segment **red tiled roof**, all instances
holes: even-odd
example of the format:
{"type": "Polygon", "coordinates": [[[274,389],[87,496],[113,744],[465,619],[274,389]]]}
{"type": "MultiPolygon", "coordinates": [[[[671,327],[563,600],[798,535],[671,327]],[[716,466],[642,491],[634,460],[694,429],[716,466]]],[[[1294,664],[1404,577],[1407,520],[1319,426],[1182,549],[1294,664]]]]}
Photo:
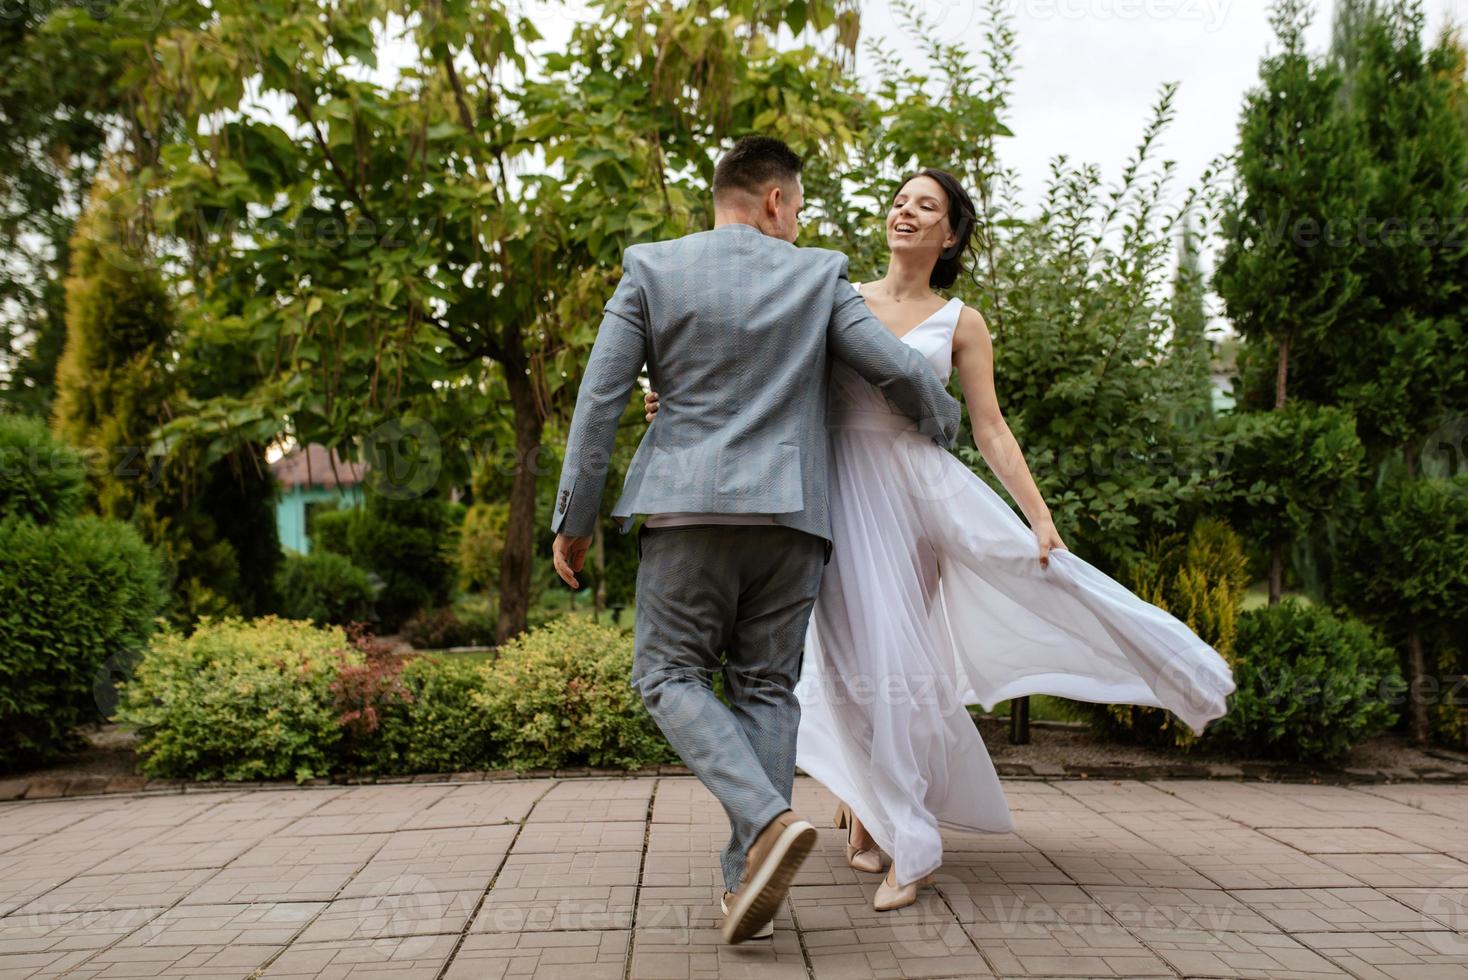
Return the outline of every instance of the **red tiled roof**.
{"type": "Polygon", "coordinates": [[[365,469],[364,464],[346,462],[334,452],[329,453],[325,446],[311,443],[304,452],[297,448],[271,465],[271,471],[283,488],[352,486],[361,483],[365,469]]]}

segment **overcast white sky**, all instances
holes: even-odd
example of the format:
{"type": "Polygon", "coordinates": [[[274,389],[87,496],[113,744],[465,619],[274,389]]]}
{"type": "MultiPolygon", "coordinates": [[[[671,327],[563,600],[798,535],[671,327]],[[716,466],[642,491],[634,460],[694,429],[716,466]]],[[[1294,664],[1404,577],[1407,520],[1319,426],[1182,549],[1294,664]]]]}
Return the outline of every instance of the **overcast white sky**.
{"type": "MultiPolygon", "coordinates": [[[[1016,136],[1001,145],[1006,164],[1018,170],[1023,201],[1038,201],[1053,156],[1064,153],[1074,162],[1096,162],[1107,180],[1117,179],[1136,145],[1164,82],[1178,82],[1175,119],[1162,140],[1158,158],[1178,161],[1172,192],[1181,196],[1216,156],[1233,148],[1244,92],[1257,81],[1259,60],[1270,52],[1273,38],[1267,0],[1004,0],[1019,41],[1013,101],[1008,121],[1016,136]]],[[[986,16],[984,0],[911,0],[943,37],[982,50],[986,16]]],[[[863,0],[862,37],[880,36],[919,66],[922,61],[917,39],[906,34],[889,0],[863,0]]],[[[571,20],[587,15],[584,0],[544,3],[531,1],[526,6],[552,46],[565,39],[571,20]]],[[[1429,42],[1445,23],[1468,24],[1468,0],[1425,0],[1429,42]]],[[[1312,51],[1328,48],[1334,0],[1317,0],[1309,34],[1312,51]]],[[[867,71],[871,61],[863,50],[857,70],[867,71]]]]}

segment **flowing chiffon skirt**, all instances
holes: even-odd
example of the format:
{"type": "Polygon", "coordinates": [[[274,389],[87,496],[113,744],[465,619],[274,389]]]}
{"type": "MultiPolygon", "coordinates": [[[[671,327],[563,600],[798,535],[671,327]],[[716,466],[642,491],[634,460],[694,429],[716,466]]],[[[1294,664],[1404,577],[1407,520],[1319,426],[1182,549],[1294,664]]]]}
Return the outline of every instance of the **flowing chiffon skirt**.
{"type": "Polygon", "coordinates": [[[1050,694],[1083,701],[1157,706],[1169,709],[1196,732],[1222,714],[1235,682],[1225,660],[1175,616],[1143,600],[1074,553],[1052,549],[1048,568],[1040,567],[1035,535],[998,494],[955,457],[919,433],[905,417],[868,405],[837,407],[830,417],[834,548],[809,627],[805,662],[797,691],[802,709],[796,764],[848,803],[882,849],[893,856],[897,882],[906,884],[936,869],[942,860],[941,826],[980,832],[1010,832],[1014,824],[997,774],[965,704],[993,705],[1021,695],[1050,694]]]}

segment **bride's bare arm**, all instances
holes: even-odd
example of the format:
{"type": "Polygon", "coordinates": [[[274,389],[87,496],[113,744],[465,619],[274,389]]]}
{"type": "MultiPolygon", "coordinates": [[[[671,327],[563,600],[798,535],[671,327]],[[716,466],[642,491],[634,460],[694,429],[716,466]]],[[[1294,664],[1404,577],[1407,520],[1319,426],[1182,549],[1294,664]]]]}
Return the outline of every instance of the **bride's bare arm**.
{"type": "Polygon", "coordinates": [[[978,311],[966,306],[961,311],[953,342],[953,357],[969,412],[976,448],[1020,507],[1037,535],[1046,530],[1054,536],[1053,547],[1066,547],[1055,532],[1051,514],[1034,480],[1018,444],[1000,410],[994,385],[992,344],[986,322],[978,311]]]}

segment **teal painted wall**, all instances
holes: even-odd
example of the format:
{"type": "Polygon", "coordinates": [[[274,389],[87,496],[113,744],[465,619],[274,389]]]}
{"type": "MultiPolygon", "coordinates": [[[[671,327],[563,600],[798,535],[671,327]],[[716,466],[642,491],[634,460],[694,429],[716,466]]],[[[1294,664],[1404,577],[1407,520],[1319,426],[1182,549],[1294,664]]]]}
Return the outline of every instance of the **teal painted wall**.
{"type": "Polygon", "coordinates": [[[304,554],[309,553],[309,541],[306,531],[306,516],[308,504],[336,502],[339,508],[357,507],[362,501],[362,492],[360,486],[352,486],[341,489],[295,487],[283,492],[276,500],[276,521],[281,547],[304,554]]]}

